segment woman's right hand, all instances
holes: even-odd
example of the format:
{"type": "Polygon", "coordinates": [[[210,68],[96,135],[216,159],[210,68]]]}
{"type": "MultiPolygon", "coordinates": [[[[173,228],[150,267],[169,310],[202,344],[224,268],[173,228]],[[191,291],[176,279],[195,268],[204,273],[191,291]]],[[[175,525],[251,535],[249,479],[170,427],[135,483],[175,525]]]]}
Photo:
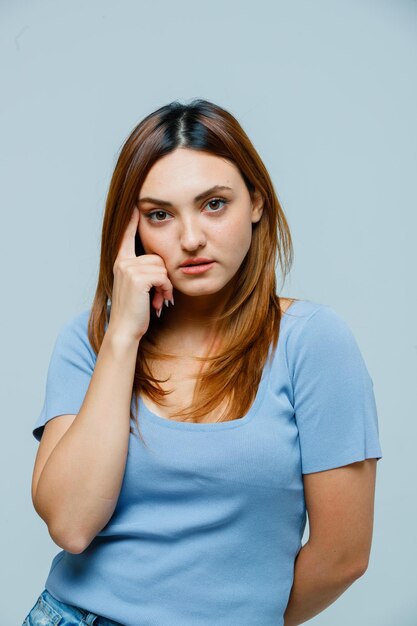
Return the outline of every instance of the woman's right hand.
{"type": "Polygon", "coordinates": [[[136,205],[126,229],[113,268],[114,279],[111,306],[111,313],[108,329],[132,340],[138,341],[146,332],[149,326],[150,318],[150,289],[155,286],[155,292],[152,303],[157,312],[163,305],[165,299],[173,301],[173,286],[167,275],[167,270],[162,257],[156,254],[135,255],[135,236],[139,225],[140,213],[136,205]]]}

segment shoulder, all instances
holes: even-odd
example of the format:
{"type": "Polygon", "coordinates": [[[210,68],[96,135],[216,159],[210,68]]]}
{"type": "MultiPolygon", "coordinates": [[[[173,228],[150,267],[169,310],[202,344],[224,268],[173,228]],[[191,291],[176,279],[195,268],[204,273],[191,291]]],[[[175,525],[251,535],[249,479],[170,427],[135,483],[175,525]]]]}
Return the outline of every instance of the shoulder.
{"type": "Polygon", "coordinates": [[[90,309],[86,309],[65,319],[60,326],[58,334],[58,338],[64,339],[68,337],[69,338],[76,336],[79,336],[80,338],[84,338],[88,336],[88,322],[90,314],[90,309]]]}
{"type": "Polygon", "coordinates": [[[285,323],[286,335],[286,344],[289,355],[294,357],[307,351],[314,351],[318,359],[325,352],[347,349],[357,350],[356,341],[350,326],[344,317],[330,305],[309,300],[296,300],[283,315],[282,319],[286,319],[285,323]]]}
{"type": "Polygon", "coordinates": [[[290,300],[286,299],[285,304],[281,308],[282,312],[281,321],[285,320],[285,324],[292,333],[300,332],[313,318],[317,318],[317,324],[325,324],[326,319],[340,317],[332,307],[326,304],[306,299],[294,299],[290,300]]]}
{"type": "Polygon", "coordinates": [[[344,330],[348,329],[348,325],[345,319],[330,305],[309,300],[296,300],[282,313],[282,319],[286,318],[286,325],[290,328],[293,335],[297,335],[305,333],[311,336],[311,333],[317,331],[327,331],[344,330]]]}
{"type": "Polygon", "coordinates": [[[350,326],[342,314],[327,304],[304,300],[297,302],[289,308],[288,313],[293,315],[286,323],[287,327],[286,350],[289,364],[292,372],[320,369],[322,372],[324,368],[345,370],[349,368],[363,367],[364,363],[359,346],[350,326]]]}
{"type": "Polygon", "coordinates": [[[60,353],[73,357],[77,356],[85,358],[91,361],[95,361],[96,356],[88,338],[88,325],[91,309],[86,309],[68,318],[62,323],[57,336],[55,344],[55,348],[60,353]]]}

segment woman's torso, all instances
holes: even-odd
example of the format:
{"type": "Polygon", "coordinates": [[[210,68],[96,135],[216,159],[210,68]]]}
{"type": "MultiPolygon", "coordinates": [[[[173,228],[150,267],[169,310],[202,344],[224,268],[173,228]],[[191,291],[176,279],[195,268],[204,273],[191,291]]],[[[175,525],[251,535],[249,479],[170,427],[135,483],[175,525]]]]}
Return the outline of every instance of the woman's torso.
{"type": "MultiPolygon", "coordinates": [[[[83,552],[74,554],[62,550],[53,560],[45,587],[55,598],[129,626],[140,624],[165,624],[185,626],[223,624],[282,626],[293,579],[295,558],[300,549],[307,518],[302,473],[322,471],[380,453],[375,405],[371,382],[352,336],[332,308],[306,300],[297,300],[283,318],[272,360],[265,365],[253,404],[243,417],[216,423],[187,423],[165,418],[147,409],[141,398],[137,413],[141,436],[131,432],[122,486],[113,516],[83,552]]],[[[86,361],[91,356],[87,333],[90,309],[75,318],[70,330],[81,356],[79,369],[69,371],[73,379],[68,395],[77,394],[86,361]]],[[[76,363],[77,352],[67,349],[60,356],[67,369],[51,371],[68,385],[67,365],[76,363]]],[[[50,410],[68,413],[63,394],[61,403],[50,410]]],[[[48,397],[49,407],[53,401],[51,376],[48,397]]],[[[38,428],[45,418],[43,412],[37,422],[38,428]]],[[[83,380],[85,389],[89,379],[88,373],[83,380]]]]}

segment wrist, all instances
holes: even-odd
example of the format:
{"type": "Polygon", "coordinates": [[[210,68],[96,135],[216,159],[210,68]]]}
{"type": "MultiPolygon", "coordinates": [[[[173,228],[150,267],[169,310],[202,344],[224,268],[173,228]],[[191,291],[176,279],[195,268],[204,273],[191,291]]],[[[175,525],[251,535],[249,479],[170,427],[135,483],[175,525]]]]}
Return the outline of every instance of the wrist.
{"type": "Polygon", "coordinates": [[[126,349],[133,348],[137,348],[141,340],[142,336],[135,336],[120,329],[116,327],[112,327],[110,322],[106,331],[104,339],[113,346],[119,348],[126,349]]]}

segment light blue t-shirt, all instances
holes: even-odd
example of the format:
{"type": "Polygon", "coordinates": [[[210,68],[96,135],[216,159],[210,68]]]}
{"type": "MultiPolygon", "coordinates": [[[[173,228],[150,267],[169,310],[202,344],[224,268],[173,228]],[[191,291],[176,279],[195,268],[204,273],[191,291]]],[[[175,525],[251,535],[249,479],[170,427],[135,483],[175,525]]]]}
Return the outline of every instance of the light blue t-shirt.
{"type": "MultiPolygon", "coordinates": [[[[150,411],[139,398],[139,424],[148,449],[136,435],[130,434],[127,462],[118,502],[112,518],[80,555],[61,550],[54,558],[44,587],[59,600],[130,626],[281,626],[293,582],[294,565],[307,520],[302,475],[330,469],[368,458],[382,458],[373,383],[356,341],[347,323],[330,306],[299,299],[283,314],[278,344],[271,364],[266,363],[254,403],[244,418],[222,423],[188,423],[165,419],[150,411]]],[[[48,369],[45,402],[32,433],[39,441],[45,423],[56,415],[79,413],[96,361],[87,333],[89,309],[71,318],[59,331],[48,369]]]]}

